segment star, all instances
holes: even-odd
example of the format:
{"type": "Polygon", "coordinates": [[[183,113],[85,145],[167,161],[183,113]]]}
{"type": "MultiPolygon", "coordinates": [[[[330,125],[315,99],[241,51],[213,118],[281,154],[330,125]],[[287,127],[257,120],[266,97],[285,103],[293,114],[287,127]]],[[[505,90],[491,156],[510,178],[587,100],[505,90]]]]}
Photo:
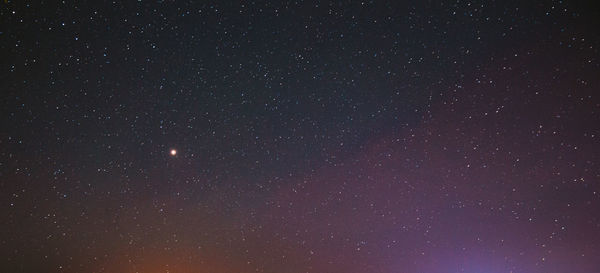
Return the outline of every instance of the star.
{"type": "Polygon", "coordinates": [[[177,154],[177,150],[175,149],[171,149],[170,152],[171,157],[172,156],[176,156],[177,154]]]}

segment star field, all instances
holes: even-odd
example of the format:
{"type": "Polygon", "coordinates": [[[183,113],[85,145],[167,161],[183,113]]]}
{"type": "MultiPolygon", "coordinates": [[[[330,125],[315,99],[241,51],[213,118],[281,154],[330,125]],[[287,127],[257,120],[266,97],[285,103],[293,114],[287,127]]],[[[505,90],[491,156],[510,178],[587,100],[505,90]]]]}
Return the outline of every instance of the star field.
{"type": "Polygon", "coordinates": [[[285,1],[257,2],[139,1],[120,2],[8,1],[0,2],[0,272],[221,272],[326,273],[509,272],[518,273],[600,272],[600,77],[600,35],[596,28],[600,11],[591,5],[566,1],[285,1]]]}

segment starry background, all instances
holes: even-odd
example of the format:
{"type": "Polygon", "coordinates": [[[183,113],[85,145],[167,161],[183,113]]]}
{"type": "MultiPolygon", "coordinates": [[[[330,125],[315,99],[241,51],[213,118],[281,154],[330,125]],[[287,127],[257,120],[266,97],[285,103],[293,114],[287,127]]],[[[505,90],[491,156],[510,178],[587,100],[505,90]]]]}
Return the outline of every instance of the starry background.
{"type": "Polygon", "coordinates": [[[0,5],[0,269],[4,272],[464,272],[600,272],[600,86],[598,8],[590,4],[566,1],[457,1],[246,2],[164,1],[3,1],[0,5]]]}

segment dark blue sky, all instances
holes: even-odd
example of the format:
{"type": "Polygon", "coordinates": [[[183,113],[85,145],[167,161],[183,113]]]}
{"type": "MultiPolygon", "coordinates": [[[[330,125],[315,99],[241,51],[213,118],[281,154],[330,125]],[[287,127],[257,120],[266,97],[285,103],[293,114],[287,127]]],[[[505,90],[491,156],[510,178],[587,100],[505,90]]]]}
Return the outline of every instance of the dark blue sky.
{"type": "Polygon", "coordinates": [[[260,2],[197,3],[193,1],[57,2],[6,1],[0,4],[0,206],[3,228],[0,237],[0,270],[9,272],[544,272],[598,272],[600,251],[600,164],[599,35],[597,29],[598,8],[567,1],[532,1],[260,2]]]}

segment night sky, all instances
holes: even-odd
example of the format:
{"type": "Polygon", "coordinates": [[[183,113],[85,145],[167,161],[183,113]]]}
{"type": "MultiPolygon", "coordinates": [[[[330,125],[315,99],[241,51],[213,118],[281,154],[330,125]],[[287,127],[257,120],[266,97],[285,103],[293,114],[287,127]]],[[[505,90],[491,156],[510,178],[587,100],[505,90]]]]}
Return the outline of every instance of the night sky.
{"type": "Polygon", "coordinates": [[[114,1],[1,1],[0,5],[0,272],[34,272],[379,273],[509,273],[600,273],[600,52],[599,9],[593,5],[567,1],[402,1],[298,2],[114,1]]]}

